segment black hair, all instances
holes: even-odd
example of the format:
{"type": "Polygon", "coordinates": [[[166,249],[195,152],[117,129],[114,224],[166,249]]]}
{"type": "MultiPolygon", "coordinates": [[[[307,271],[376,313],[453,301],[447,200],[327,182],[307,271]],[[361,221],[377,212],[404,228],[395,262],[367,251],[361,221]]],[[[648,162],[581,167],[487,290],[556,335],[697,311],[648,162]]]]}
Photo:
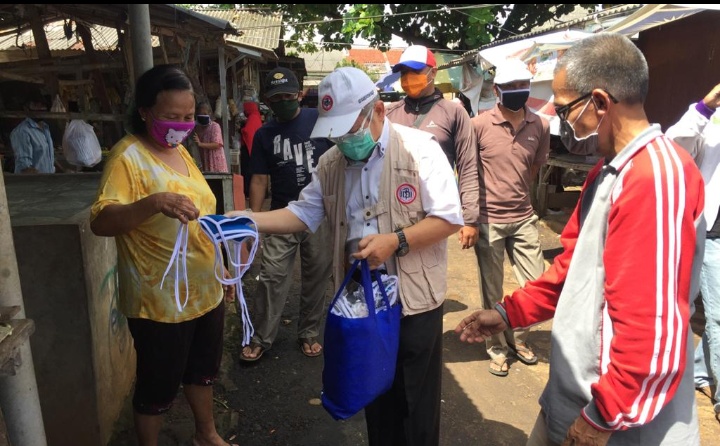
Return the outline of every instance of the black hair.
{"type": "Polygon", "coordinates": [[[196,114],[199,114],[199,110],[204,107],[206,107],[210,110],[210,114],[212,114],[212,108],[209,101],[205,100],[200,100],[200,101],[196,103],[196,114]]]}
{"type": "Polygon", "coordinates": [[[182,69],[175,65],[159,65],[150,69],[141,75],[136,82],[135,88],[134,101],[130,108],[129,123],[129,129],[131,133],[144,135],[146,131],[145,123],[142,118],[139,112],[139,108],[152,108],[156,103],[158,94],[164,91],[172,90],[189,91],[194,92],[191,80],[188,76],[182,69]]]}

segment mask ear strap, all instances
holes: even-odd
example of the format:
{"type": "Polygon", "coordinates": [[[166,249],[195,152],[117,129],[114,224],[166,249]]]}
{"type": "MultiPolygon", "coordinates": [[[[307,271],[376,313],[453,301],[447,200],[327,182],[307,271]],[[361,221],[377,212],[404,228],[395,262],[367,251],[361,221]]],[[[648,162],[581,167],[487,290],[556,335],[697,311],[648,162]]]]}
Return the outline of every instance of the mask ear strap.
{"type": "Polygon", "coordinates": [[[189,299],[189,289],[187,269],[187,246],[189,231],[187,225],[180,222],[176,242],[167,267],[160,284],[162,290],[165,279],[173,265],[175,265],[175,299],[178,311],[182,312],[186,305],[189,299]],[[180,304],[180,270],[182,267],[183,278],[185,285],[185,299],[184,303],[180,304]]]}
{"type": "Polygon", "coordinates": [[[215,264],[215,277],[221,283],[227,285],[234,285],[238,304],[238,310],[243,322],[243,346],[249,345],[254,332],[242,287],[242,277],[251,266],[259,245],[259,237],[256,224],[250,217],[218,220],[203,216],[198,219],[205,233],[212,241],[216,251],[215,264]],[[223,247],[228,255],[228,260],[234,271],[234,277],[224,278],[221,250],[223,247]],[[242,252],[243,240],[251,236],[253,240],[246,263],[242,261],[242,252]],[[247,220],[245,227],[239,229],[225,230],[222,223],[247,220]]]}

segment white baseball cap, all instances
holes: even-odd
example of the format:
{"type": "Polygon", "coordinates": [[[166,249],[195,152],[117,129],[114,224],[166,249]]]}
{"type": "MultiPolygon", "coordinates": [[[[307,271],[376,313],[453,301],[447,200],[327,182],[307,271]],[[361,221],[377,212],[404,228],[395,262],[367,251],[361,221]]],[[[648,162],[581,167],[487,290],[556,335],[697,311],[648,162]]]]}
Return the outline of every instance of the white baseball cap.
{"type": "Polygon", "coordinates": [[[496,67],[496,72],[494,80],[494,84],[501,85],[516,81],[529,80],[533,79],[533,74],[528,69],[525,63],[518,59],[513,58],[509,58],[499,63],[496,67]]]}
{"type": "Polygon", "coordinates": [[[310,137],[315,138],[332,138],[342,136],[348,133],[354,124],[363,108],[374,100],[378,95],[377,88],[372,80],[360,69],[353,67],[342,67],[336,69],[322,80],[318,87],[318,109],[319,115],[310,137]]]}

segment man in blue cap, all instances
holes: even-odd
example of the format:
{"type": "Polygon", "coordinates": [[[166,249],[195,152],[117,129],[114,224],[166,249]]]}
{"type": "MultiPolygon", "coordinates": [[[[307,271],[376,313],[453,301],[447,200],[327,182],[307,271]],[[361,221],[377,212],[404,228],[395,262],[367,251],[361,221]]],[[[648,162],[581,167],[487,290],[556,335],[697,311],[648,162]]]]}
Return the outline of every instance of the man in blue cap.
{"type": "Polygon", "coordinates": [[[400,72],[402,89],[408,94],[403,100],[389,104],[385,115],[392,122],[426,131],[434,135],[446,155],[451,167],[457,171],[457,180],[463,212],[464,227],[459,231],[459,239],[462,249],[470,249],[476,243],[479,211],[479,193],[478,158],[475,136],[469,116],[464,108],[443,97],[443,93],[433,85],[437,74],[437,64],[433,53],[423,45],[411,45],[401,55],[400,62],[392,68],[392,72],[400,72]]]}

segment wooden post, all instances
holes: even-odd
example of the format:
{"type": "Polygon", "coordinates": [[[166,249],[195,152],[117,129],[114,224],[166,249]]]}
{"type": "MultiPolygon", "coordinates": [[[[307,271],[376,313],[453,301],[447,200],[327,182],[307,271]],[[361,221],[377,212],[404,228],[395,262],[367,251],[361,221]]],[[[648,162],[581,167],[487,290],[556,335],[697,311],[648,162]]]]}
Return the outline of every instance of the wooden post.
{"type": "MultiPolygon", "coordinates": [[[[41,65],[52,64],[52,58],[41,15],[37,6],[27,5],[26,9],[38,55],[41,65]]],[[[47,89],[53,99],[59,91],[59,86],[57,77],[52,71],[42,70],[45,71],[44,78],[47,89]]]]}
{"type": "Polygon", "coordinates": [[[151,68],[154,64],[152,52],[151,33],[149,10],[149,4],[128,4],[130,39],[132,42],[132,55],[135,71],[135,80],[151,68]]]}

